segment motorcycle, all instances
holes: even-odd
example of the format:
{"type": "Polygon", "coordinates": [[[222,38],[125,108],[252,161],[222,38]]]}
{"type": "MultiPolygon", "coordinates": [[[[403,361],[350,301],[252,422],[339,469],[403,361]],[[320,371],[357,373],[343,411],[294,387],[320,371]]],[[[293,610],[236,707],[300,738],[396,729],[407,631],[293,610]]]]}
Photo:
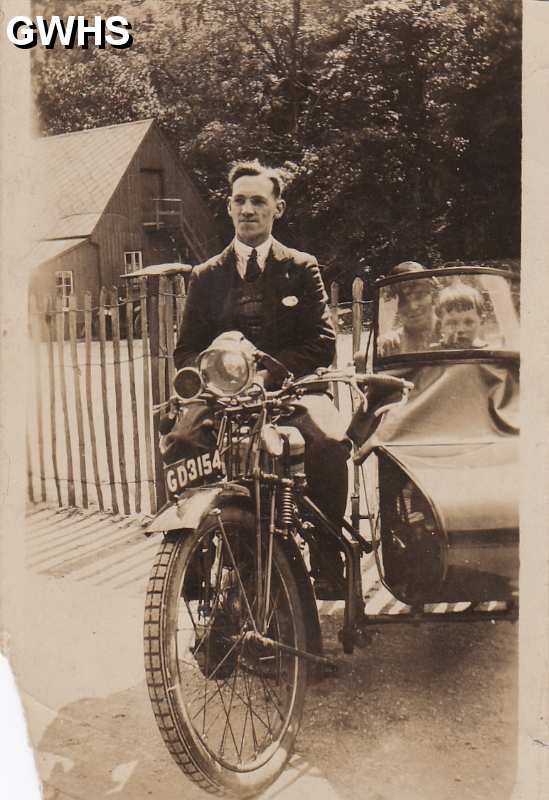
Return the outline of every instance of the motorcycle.
{"type": "Polygon", "coordinates": [[[197,367],[180,370],[174,378],[175,392],[160,423],[168,501],[148,526],[146,534],[164,533],[151,573],[146,598],[144,637],[147,685],[157,724],[171,755],[186,775],[207,791],[241,797],[253,796],[277,779],[292,753],[303,710],[308,682],[332,662],[323,655],[321,629],[310,566],[326,535],[337,539],[345,564],[345,603],[340,638],[344,653],[351,653],[362,630],[382,620],[364,614],[361,559],[373,553],[383,583],[395,597],[411,607],[413,620],[430,619],[429,603],[466,601],[467,611],[452,616],[461,620],[483,618],[471,610],[487,599],[506,602],[508,612],[515,601],[518,523],[511,493],[516,458],[514,417],[518,374],[516,354],[516,311],[508,275],[468,269],[424,272],[381,280],[376,286],[375,316],[371,339],[374,373],[351,368],[323,370],[296,380],[275,360],[257,351],[236,331],[220,335],[199,358],[197,367]],[[348,387],[353,416],[348,432],[355,444],[355,476],[350,519],[337,528],[309,498],[303,466],[304,442],[289,422],[304,392],[325,390],[327,381],[348,387]],[[429,295],[434,312],[437,297],[457,283],[458,295],[464,283],[479,293],[484,322],[470,341],[448,334],[448,320],[432,320],[430,339],[414,350],[406,328],[408,307],[429,295]],[[268,391],[255,379],[259,362],[279,378],[280,389],[268,391]]]}

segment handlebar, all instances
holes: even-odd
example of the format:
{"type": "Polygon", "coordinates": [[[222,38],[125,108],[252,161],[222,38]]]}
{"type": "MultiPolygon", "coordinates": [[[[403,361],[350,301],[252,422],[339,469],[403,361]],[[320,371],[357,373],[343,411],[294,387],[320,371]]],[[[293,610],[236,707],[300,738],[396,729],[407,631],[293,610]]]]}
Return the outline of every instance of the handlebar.
{"type": "Polygon", "coordinates": [[[369,373],[359,373],[355,372],[354,368],[342,369],[325,368],[323,369],[318,369],[314,375],[306,376],[293,382],[289,388],[293,390],[302,388],[308,388],[317,383],[324,385],[328,382],[338,382],[345,383],[354,387],[360,391],[360,386],[398,391],[396,390],[408,391],[413,388],[413,384],[409,381],[395,376],[369,373]]]}
{"type": "Polygon", "coordinates": [[[368,386],[391,389],[408,388],[413,388],[413,384],[403,379],[391,375],[371,374],[358,374],[354,377],[359,385],[363,383],[368,386]]]}
{"type": "MultiPolygon", "coordinates": [[[[291,376],[287,377],[281,388],[274,391],[266,391],[260,384],[255,384],[258,393],[237,396],[232,398],[217,398],[218,402],[222,400],[228,410],[232,405],[242,407],[249,411],[260,408],[267,403],[271,403],[278,407],[285,401],[299,396],[301,390],[310,389],[316,385],[324,387],[327,382],[336,382],[346,384],[352,388],[365,400],[364,394],[361,387],[391,391],[402,390],[404,399],[413,387],[413,383],[395,376],[369,373],[356,373],[354,367],[345,369],[320,368],[313,374],[296,379],[291,376]]],[[[165,402],[153,408],[154,412],[166,409],[172,402],[183,404],[190,401],[184,401],[177,395],[165,402]]],[[[197,398],[193,398],[190,402],[196,402],[197,398]]],[[[204,394],[204,399],[208,396],[204,394]]]]}

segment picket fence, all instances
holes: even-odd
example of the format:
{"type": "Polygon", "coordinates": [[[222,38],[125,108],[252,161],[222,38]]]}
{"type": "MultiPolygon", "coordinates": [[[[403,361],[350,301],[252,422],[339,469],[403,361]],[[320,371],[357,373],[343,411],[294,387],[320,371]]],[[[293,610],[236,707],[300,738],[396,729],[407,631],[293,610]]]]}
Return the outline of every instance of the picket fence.
{"type": "MultiPolygon", "coordinates": [[[[163,471],[157,444],[159,414],[153,411],[169,397],[174,370],[173,353],[185,303],[185,285],[182,276],[133,279],[123,288],[101,288],[97,307],[92,305],[92,295],[87,291],[81,298],[71,294],[65,306],[62,298],[30,296],[29,301],[29,328],[33,358],[32,383],[28,399],[26,448],[28,496],[31,502],[55,502],[61,507],[83,507],[98,506],[100,510],[122,515],[155,513],[165,502],[163,471]]],[[[363,282],[356,278],[353,287],[353,302],[340,304],[338,284],[330,286],[330,307],[338,338],[338,351],[347,361],[362,348],[362,336],[367,325],[364,318],[363,282]]],[[[342,402],[336,390],[336,403],[342,402]]]]}

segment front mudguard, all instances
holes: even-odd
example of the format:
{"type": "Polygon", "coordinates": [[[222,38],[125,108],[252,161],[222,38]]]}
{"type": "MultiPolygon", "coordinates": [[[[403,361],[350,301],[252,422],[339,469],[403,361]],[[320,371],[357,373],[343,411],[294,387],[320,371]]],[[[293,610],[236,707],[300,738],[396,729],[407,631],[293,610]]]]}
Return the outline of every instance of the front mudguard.
{"type": "Polygon", "coordinates": [[[215,508],[220,508],[228,502],[233,501],[237,498],[250,498],[250,492],[244,487],[235,483],[222,483],[212,486],[205,486],[187,490],[176,500],[167,504],[158,512],[145,529],[145,536],[158,532],[180,531],[197,528],[205,517],[215,508]]]}
{"type": "Polygon", "coordinates": [[[285,538],[281,536],[278,540],[284,551],[295,578],[301,601],[305,619],[307,642],[307,651],[321,656],[323,652],[323,644],[317,605],[310,578],[301,552],[294,538],[290,535],[285,538]]]}
{"type": "MultiPolygon", "coordinates": [[[[238,483],[225,483],[216,485],[187,490],[178,500],[164,506],[148,525],[145,531],[147,537],[157,532],[178,532],[183,535],[190,530],[195,530],[214,508],[221,508],[228,505],[236,505],[256,511],[249,491],[238,483]]],[[[309,575],[299,547],[292,536],[277,538],[286,556],[296,582],[304,614],[307,640],[307,651],[321,656],[323,649],[320,622],[314,593],[309,575]]]]}

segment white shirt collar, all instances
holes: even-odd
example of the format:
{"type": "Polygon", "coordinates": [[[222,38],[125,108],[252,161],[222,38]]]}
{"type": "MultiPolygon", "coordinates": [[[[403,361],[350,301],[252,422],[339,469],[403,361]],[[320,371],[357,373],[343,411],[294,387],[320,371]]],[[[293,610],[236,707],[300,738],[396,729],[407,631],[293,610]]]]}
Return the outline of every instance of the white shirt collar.
{"type": "MultiPolygon", "coordinates": [[[[247,263],[249,256],[254,248],[247,245],[235,237],[234,242],[237,269],[241,278],[244,279],[246,271],[247,263]]],[[[258,262],[261,272],[265,269],[266,260],[272,245],[273,239],[271,234],[267,240],[255,248],[258,262]]]]}

